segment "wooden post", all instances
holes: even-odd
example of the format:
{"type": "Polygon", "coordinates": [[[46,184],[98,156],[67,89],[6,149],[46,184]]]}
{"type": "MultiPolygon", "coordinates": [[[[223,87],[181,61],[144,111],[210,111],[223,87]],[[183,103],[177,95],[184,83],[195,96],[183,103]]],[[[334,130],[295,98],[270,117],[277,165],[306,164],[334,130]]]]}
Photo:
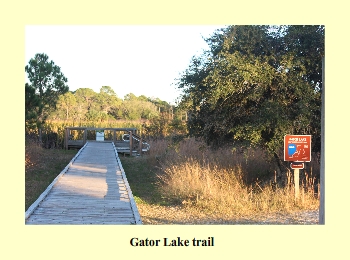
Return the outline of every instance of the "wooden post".
{"type": "Polygon", "coordinates": [[[68,150],[68,128],[65,128],[65,149],[68,150]]]}
{"type": "Polygon", "coordinates": [[[114,129],[113,132],[113,142],[115,145],[116,141],[116,129],[114,129]]]}
{"type": "Polygon", "coordinates": [[[322,83],[321,104],[321,153],[320,174],[320,195],[319,216],[319,224],[325,224],[325,145],[325,92],[325,72],[324,74],[325,66],[325,58],[323,55],[322,60],[322,83]]]}
{"type": "Polygon", "coordinates": [[[142,139],[140,136],[139,143],[139,153],[141,157],[142,155],[142,139]]]}
{"type": "Polygon", "coordinates": [[[85,145],[87,137],[87,130],[85,127],[84,131],[83,140],[83,145],[85,145]]]}
{"type": "Polygon", "coordinates": [[[129,137],[130,151],[130,156],[132,156],[132,151],[133,143],[132,145],[133,141],[133,137],[132,139],[133,134],[132,131],[129,131],[129,137]]]}
{"type": "Polygon", "coordinates": [[[295,195],[295,199],[298,199],[299,197],[299,169],[294,169],[294,179],[295,195]]]}

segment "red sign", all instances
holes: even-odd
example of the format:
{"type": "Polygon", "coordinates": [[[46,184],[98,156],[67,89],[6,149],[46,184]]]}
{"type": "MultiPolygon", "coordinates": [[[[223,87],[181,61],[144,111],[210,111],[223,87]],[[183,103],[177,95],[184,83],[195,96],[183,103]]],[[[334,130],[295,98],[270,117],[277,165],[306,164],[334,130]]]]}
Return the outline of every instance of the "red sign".
{"type": "Polygon", "coordinates": [[[294,163],[294,162],[290,164],[291,169],[304,169],[304,163],[294,163]]]}
{"type": "Polygon", "coordinates": [[[305,162],[310,162],[311,160],[311,135],[285,135],[284,140],[284,161],[305,162]]]}

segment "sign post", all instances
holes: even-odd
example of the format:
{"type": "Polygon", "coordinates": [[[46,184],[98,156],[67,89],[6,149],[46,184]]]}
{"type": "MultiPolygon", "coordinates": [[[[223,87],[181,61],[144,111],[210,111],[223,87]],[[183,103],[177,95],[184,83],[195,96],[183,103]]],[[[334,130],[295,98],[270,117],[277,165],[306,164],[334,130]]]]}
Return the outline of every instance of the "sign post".
{"type": "Polygon", "coordinates": [[[300,195],[299,188],[299,178],[300,174],[299,169],[294,169],[294,180],[295,200],[299,198],[299,193],[300,195]]]}
{"type": "Polygon", "coordinates": [[[304,162],[311,162],[311,135],[284,135],[284,161],[291,161],[291,168],[294,169],[294,176],[295,196],[296,200],[299,196],[299,169],[304,169],[304,162]]]}

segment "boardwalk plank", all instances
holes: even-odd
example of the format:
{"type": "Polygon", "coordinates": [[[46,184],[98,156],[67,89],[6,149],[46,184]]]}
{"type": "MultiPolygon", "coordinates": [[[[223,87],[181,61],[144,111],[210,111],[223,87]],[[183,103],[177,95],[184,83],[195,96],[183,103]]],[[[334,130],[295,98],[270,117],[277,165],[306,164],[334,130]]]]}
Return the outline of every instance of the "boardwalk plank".
{"type": "Polygon", "coordinates": [[[111,143],[88,142],[74,159],[65,170],[64,174],[52,185],[51,190],[47,192],[41,201],[37,203],[37,207],[27,214],[26,224],[100,224],[142,224],[129,186],[124,173],[117,153],[113,144],[111,143]]]}

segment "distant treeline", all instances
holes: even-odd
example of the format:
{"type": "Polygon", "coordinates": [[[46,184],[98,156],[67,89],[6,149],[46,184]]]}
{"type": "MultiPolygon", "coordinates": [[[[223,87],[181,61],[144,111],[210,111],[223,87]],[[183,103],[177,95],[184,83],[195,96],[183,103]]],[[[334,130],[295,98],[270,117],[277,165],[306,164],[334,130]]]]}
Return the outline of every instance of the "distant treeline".
{"type": "Polygon", "coordinates": [[[119,98],[113,89],[109,86],[102,86],[99,93],[94,92],[92,89],[86,88],[80,88],[75,91],[69,91],[59,96],[57,101],[56,108],[51,111],[48,117],[49,120],[63,120],[86,121],[102,122],[106,121],[123,119],[128,120],[139,120],[144,119],[149,120],[165,113],[169,118],[174,119],[174,117],[181,117],[181,112],[177,111],[174,105],[168,103],[157,98],[152,98],[142,95],[138,97],[132,93],[125,95],[123,99],[119,98]]]}
{"type": "Polygon", "coordinates": [[[165,137],[171,133],[180,134],[186,133],[187,111],[156,98],[152,98],[142,95],[138,97],[132,93],[125,95],[123,99],[118,97],[114,90],[109,86],[102,86],[98,93],[89,88],[80,88],[75,91],[70,91],[67,84],[68,80],[61,71],[61,68],[51,61],[45,53],[38,53],[29,62],[25,69],[29,82],[25,84],[25,129],[27,135],[37,136],[40,143],[44,143],[45,135],[52,133],[59,136],[57,137],[63,139],[63,129],[67,126],[91,126],[98,127],[106,124],[109,127],[125,126],[135,123],[144,130],[143,132],[149,136],[165,137]]]}

